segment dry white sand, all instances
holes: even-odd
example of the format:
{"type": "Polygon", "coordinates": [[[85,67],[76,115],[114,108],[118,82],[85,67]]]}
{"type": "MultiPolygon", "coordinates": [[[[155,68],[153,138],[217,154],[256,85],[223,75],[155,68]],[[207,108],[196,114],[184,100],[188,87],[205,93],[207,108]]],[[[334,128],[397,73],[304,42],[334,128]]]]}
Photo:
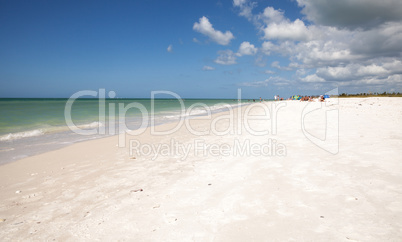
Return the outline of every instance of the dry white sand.
{"type": "MultiPolygon", "coordinates": [[[[200,132],[210,132],[210,134],[194,135],[185,126],[171,135],[151,135],[149,129],[139,136],[127,136],[127,147],[117,148],[118,138],[113,137],[80,143],[61,149],[0,166],[0,240],[72,240],[189,241],[267,241],[275,240],[395,241],[402,237],[402,98],[346,99],[330,99],[324,104],[293,101],[275,102],[277,116],[267,120],[256,120],[248,122],[251,129],[261,131],[268,130],[270,134],[258,135],[246,129],[245,122],[239,124],[236,118],[230,133],[223,135],[211,133],[211,125],[219,131],[225,131],[229,127],[228,113],[221,113],[208,120],[190,120],[191,127],[200,132]],[[129,140],[143,152],[130,155],[129,140]],[[162,147],[157,154],[146,150],[152,145],[162,147]],[[189,147],[189,156],[184,156],[179,147],[189,147]],[[202,150],[201,145],[209,145],[202,150]]],[[[250,114],[263,116],[264,110],[259,104],[252,104],[250,114]]],[[[168,124],[156,127],[158,131],[171,129],[177,124],[168,124]]],[[[272,103],[264,103],[272,115],[275,109],[272,103]]],[[[233,113],[238,117],[238,109],[233,113]]]]}

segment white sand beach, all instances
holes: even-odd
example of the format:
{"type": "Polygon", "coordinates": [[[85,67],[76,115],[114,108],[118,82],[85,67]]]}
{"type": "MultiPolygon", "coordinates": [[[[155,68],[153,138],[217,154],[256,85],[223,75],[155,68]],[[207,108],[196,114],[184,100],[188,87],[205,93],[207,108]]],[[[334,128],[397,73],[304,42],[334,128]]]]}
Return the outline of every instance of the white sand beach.
{"type": "MultiPolygon", "coordinates": [[[[324,103],[289,101],[257,103],[234,110],[232,120],[227,112],[188,121],[193,131],[184,125],[172,134],[154,135],[149,128],[139,135],[127,135],[125,147],[118,147],[118,136],[84,142],[0,166],[0,241],[48,240],[69,241],[95,240],[110,241],[282,241],[397,241],[402,237],[402,98],[359,98],[329,99],[324,103]],[[245,123],[244,113],[256,119],[245,123]],[[269,118],[265,118],[264,106],[269,110],[269,118]]],[[[154,127],[158,132],[172,130],[178,123],[172,123],[154,127]]]]}

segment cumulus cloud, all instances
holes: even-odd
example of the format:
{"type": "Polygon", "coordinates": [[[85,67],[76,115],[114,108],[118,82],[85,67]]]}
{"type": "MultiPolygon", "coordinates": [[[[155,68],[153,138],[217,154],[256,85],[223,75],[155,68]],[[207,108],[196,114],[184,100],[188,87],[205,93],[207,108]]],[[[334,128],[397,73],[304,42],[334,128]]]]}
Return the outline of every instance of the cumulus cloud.
{"type": "Polygon", "coordinates": [[[252,11],[256,4],[255,2],[251,2],[247,0],[233,0],[233,5],[240,8],[240,12],[239,15],[248,18],[250,21],[253,17],[252,11]]]}
{"type": "Polygon", "coordinates": [[[303,78],[300,79],[304,82],[314,82],[312,83],[321,82],[325,82],[325,79],[324,79],[320,77],[315,74],[311,75],[309,75],[303,78]]]}
{"type": "Polygon", "coordinates": [[[218,52],[219,55],[215,61],[215,63],[223,65],[229,65],[236,64],[236,55],[233,51],[229,50],[223,50],[218,52]]]}
{"type": "Polygon", "coordinates": [[[256,54],[258,49],[252,44],[248,43],[250,42],[244,41],[246,42],[242,42],[240,46],[237,54],[238,56],[249,55],[254,55],[256,54]]]}
{"type": "Polygon", "coordinates": [[[334,81],[343,82],[351,81],[361,79],[368,79],[374,77],[382,78],[390,76],[397,74],[401,74],[402,70],[402,63],[399,61],[391,61],[393,62],[379,64],[375,63],[369,64],[349,64],[345,66],[327,67],[318,68],[316,72],[317,75],[323,78],[334,81]]]}
{"type": "Polygon", "coordinates": [[[289,22],[285,21],[284,22],[268,24],[266,28],[263,29],[265,35],[264,38],[267,39],[278,39],[301,40],[308,40],[309,38],[309,31],[302,20],[297,19],[293,22],[289,22]]]}
{"type": "MultiPolygon", "coordinates": [[[[401,58],[402,54],[402,1],[398,0],[375,1],[371,0],[357,0],[353,1],[347,0],[332,1],[326,0],[296,0],[306,18],[293,20],[292,21],[285,16],[286,12],[269,6],[260,13],[248,15],[243,14],[244,9],[254,5],[247,0],[235,0],[232,4],[240,9],[240,15],[246,17],[259,31],[264,41],[258,49],[260,55],[274,57],[288,58],[290,64],[286,67],[280,66],[278,62],[273,61],[271,66],[281,70],[295,71],[294,77],[305,86],[335,85],[356,87],[360,85],[381,85],[385,88],[394,87],[402,88],[401,78],[402,74],[401,58]]],[[[259,82],[252,84],[257,86],[264,82],[259,82]]]]}
{"type": "Polygon", "coordinates": [[[271,42],[267,41],[263,43],[261,47],[261,50],[264,54],[269,55],[270,55],[272,51],[275,51],[276,46],[271,42]]]}
{"type": "Polygon", "coordinates": [[[349,87],[372,88],[385,87],[402,88],[402,62],[398,60],[394,60],[391,58],[383,59],[377,63],[352,63],[344,66],[324,67],[318,68],[315,73],[302,77],[305,73],[299,72],[299,81],[306,83],[330,83],[337,86],[349,87]]]}
{"type": "Polygon", "coordinates": [[[264,13],[260,14],[260,18],[266,23],[268,24],[271,23],[278,23],[282,22],[286,20],[284,16],[284,12],[279,10],[277,10],[272,7],[266,7],[263,12],[264,13]]]}
{"type": "Polygon", "coordinates": [[[293,69],[292,66],[287,66],[289,67],[284,66],[280,66],[279,62],[277,61],[275,61],[271,63],[271,66],[280,70],[282,70],[289,71],[293,69]]]}
{"type": "Polygon", "coordinates": [[[199,22],[194,23],[193,28],[196,31],[207,36],[212,40],[217,43],[221,45],[228,45],[233,38],[234,38],[233,34],[229,31],[227,31],[224,33],[220,32],[222,31],[216,30],[213,27],[213,26],[205,16],[204,16],[199,19],[199,22]]]}
{"type": "Polygon", "coordinates": [[[263,31],[265,39],[296,40],[305,40],[309,39],[309,30],[302,20],[298,19],[292,22],[288,19],[284,17],[284,11],[277,10],[272,7],[266,7],[262,14],[257,15],[256,19],[261,19],[262,23],[253,22],[263,31]]]}

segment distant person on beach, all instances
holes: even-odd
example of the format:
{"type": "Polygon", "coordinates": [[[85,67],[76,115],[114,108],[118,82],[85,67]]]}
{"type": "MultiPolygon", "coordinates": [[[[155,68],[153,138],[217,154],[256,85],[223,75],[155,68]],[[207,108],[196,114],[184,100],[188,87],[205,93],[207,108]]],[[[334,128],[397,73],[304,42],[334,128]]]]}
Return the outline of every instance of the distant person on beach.
{"type": "Polygon", "coordinates": [[[325,97],[322,95],[320,95],[319,100],[320,102],[324,102],[325,101],[325,97]]]}

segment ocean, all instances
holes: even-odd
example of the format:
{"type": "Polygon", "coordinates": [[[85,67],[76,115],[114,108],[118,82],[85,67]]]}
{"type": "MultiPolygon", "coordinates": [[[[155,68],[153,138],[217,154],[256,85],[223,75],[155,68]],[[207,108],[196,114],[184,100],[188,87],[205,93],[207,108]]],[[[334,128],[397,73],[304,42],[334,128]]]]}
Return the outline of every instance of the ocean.
{"type": "Polygon", "coordinates": [[[206,115],[208,111],[215,113],[224,111],[248,104],[249,100],[219,99],[96,99],[84,98],[80,99],[24,98],[20,99],[12,98],[1,98],[0,103],[0,164],[6,163],[37,154],[61,148],[74,143],[114,135],[126,131],[121,128],[133,130],[146,126],[155,125],[176,121],[182,118],[189,118],[202,115],[206,115]]]}

